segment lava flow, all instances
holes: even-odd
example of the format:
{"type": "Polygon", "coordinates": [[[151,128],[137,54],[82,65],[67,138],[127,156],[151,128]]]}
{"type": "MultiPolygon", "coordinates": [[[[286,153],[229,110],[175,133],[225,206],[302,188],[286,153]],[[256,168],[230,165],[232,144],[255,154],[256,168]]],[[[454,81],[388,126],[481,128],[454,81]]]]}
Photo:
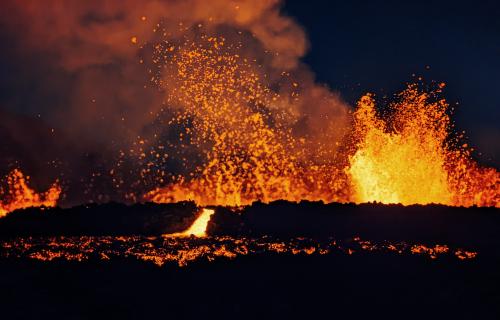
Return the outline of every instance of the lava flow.
{"type": "Polygon", "coordinates": [[[167,237],[187,237],[191,236],[200,237],[204,237],[207,235],[206,232],[207,226],[209,222],[211,217],[215,212],[213,209],[203,208],[200,214],[193,223],[187,230],[177,233],[164,235],[167,237]]]}
{"type": "Polygon", "coordinates": [[[1,200],[0,203],[0,217],[6,216],[4,215],[15,210],[31,207],[52,207],[56,205],[61,193],[61,188],[57,182],[52,185],[45,193],[38,193],[29,187],[29,176],[25,176],[20,170],[16,169],[7,176],[7,190],[0,189],[1,200]]]}

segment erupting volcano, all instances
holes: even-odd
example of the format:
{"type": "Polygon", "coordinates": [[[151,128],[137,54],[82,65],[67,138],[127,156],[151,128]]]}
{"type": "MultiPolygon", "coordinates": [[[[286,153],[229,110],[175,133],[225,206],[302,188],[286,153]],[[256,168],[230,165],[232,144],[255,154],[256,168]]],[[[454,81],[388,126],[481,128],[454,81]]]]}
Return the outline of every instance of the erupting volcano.
{"type": "MultiPolygon", "coordinates": [[[[194,171],[174,178],[174,182],[165,187],[156,189],[146,194],[146,199],[159,203],[193,200],[202,205],[242,206],[257,201],[268,202],[281,199],[293,201],[312,200],[359,203],[376,201],[384,203],[423,204],[436,203],[457,206],[499,206],[500,173],[492,168],[480,168],[471,158],[471,150],[454,131],[449,106],[440,96],[444,83],[432,92],[424,92],[416,85],[410,85],[391,106],[384,119],[377,116],[373,98],[369,95],[362,98],[353,114],[352,127],[339,127],[338,119],[332,121],[331,132],[325,132],[326,137],[339,139],[335,149],[328,149],[331,141],[308,141],[308,136],[297,136],[293,130],[300,117],[293,108],[302,98],[300,84],[290,82],[288,74],[282,75],[278,82],[283,86],[290,86],[288,96],[273,91],[268,84],[267,74],[262,74],[261,67],[236,53],[244,44],[228,45],[225,40],[201,35],[199,43],[188,40],[179,47],[167,42],[155,46],[159,73],[165,72],[167,77],[152,80],[167,90],[167,100],[174,105],[181,105],[182,109],[170,123],[191,123],[179,135],[180,143],[185,147],[207,148],[205,164],[194,167],[194,171]],[[281,106],[290,102],[292,109],[284,111],[281,106]]],[[[151,156],[164,159],[165,154],[153,148],[151,156]]]]}
{"type": "MultiPolygon", "coordinates": [[[[183,121],[191,121],[191,126],[185,127],[179,138],[181,148],[207,148],[205,163],[195,167],[193,172],[173,177],[173,182],[146,193],[143,199],[159,203],[193,200],[199,205],[243,206],[256,201],[270,202],[277,200],[367,203],[371,202],[411,204],[441,204],[453,206],[500,206],[500,172],[493,168],[481,167],[474,162],[470,148],[455,131],[450,115],[449,105],[439,97],[444,83],[436,91],[428,93],[421,91],[417,85],[410,85],[382,115],[376,110],[374,97],[369,94],[361,98],[353,115],[352,126],[342,139],[342,146],[333,153],[325,150],[326,146],[312,147],[302,138],[297,138],[286,124],[275,123],[272,103],[282,98],[259,82],[257,76],[251,72],[251,65],[240,61],[238,54],[230,55],[219,52],[223,42],[218,42],[213,52],[190,43],[191,50],[179,49],[179,56],[172,56],[169,64],[175,64],[175,80],[169,79],[168,85],[174,84],[173,94],[184,107],[170,123],[181,125],[183,121]],[[251,105],[269,106],[265,114],[251,109],[251,105]]],[[[21,171],[17,169],[9,174],[5,185],[1,210],[2,216],[13,210],[35,206],[55,206],[62,190],[56,182],[46,193],[38,194],[31,189],[21,171]]],[[[170,156],[160,151],[163,147],[160,141],[141,141],[140,145],[149,145],[141,150],[141,158],[151,157],[142,173],[158,175],[153,181],[165,181],[166,169],[156,163],[170,156]]],[[[293,115],[280,112],[281,121],[293,121],[293,115]]],[[[209,38],[207,43],[212,44],[216,40],[209,38]]]]}
{"type": "MultiPolygon", "coordinates": [[[[170,17],[151,21],[155,16],[141,16],[138,22],[141,32],[126,43],[126,50],[136,53],[135,64],[151,77],[147,86],[155,88],[164,97],[158,107],[143,111],[147,120],[141,133],[135,136],[130,144],[108,155],[112,160],[95,165],[89,177],[79,177],[80,181],[88,181],[80,198],[92,202],[108,199],[130,202],[150,201],[164,203],[192,200],[201,205],[243,206],[258,201],[268,203],[276,200],[357,203],[371,202],[413,204],[442,204],[452,206],[500,206],[500,173],[496,169],[479,166],[473,159],[472,149],[451,120],[452,110],[443,97],[444,84],[434,85],[434,89],[424,89],[422,84],[411,84],[387,105],[376,106],[376,95],[370,94],[360,97],[357,107],[351,110],[338,94],[315,82],[310,70],[297,62],[297,54],[248,22],[226,20],[222,25],[203,14],[197,19],[174,23],[170,17]],[[109,185],[108,190],[93,191],[98,183],[109,185]]],[[[47,193],[38,195],[28,188],[20,171],[15,170],[8,179],[2,201],[2,215],[19,208],[55,205],[62,190],[53,185],[47,193]]],[[[261,7],[263,17],[278,15],[271,7],[261,7]]],[[[292,38],[296,37],[284,31],[275,37],[292,38]]],[[[73,181],[65,181],[61,172],[61,184],[76,185],[73,181]]],[[[129,117],[125,112],[122,121],[129,117]]],[[[173,5],[172,10],[181,10],[173,5]]]]}
{"type": "Polygon", "coordinates": [[[324,318],[324,313],[368,316],[376,308],[408,311],[444,309],[443,319],[459,316],[466,301],[470,306],[470,318],[494,318],[499,295],[500,235],[500,172],[498,168],[498,125],[485,118],[497,116],[496,99],[482,97],[499,74],[496,45],[498,36],[487,38],[497,16],[474,20],[475,9],[489,16],[499,5],[484,11],[479,4],[461,12],[458,4],[382,3],[320,2],[316,3],[273,0],[109,0],[105,1],[5,0],[0,15],[0,38],[4,46],[0,56],[0,148],[0,277],[2,314],[53,317],[54,309],[66,318],[153,318],[168,312],[181,317],[191,313],[206,318],[215,309],[219,318],[288,318],[299,310],[303,319],[324,318]],[[469,17],[451,29],[455,9],[469,17]],[[36,308],[25,308],[26,301],[36,301],[36,308]],[[261,307],[265,316],[251,313],[261,307]],[[305,24],[311,39],[297,21],[305,24]],[[467,29],[469,19],[476,24],[467,29]]]}

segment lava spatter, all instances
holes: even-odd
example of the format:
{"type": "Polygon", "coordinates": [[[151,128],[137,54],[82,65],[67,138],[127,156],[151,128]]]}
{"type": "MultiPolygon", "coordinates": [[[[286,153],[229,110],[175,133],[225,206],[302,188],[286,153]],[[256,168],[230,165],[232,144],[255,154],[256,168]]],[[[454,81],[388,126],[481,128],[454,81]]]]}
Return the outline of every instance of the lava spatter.
{"type": "Polygon", "coordinates": [[[354,135],[357,140],[354,154],[349,157],[350,165],[347,170],[354,189],[353,200],[358,203],[378,201],[383,203],[420,204],[443,204],[453,206],[499,206],[500,188],[500,173],[492,168],[481,168],[471,158],[469,149],[466,144],[459,145],[460,137],[453,136],[452,124],[449,114],[449,106],[444,99],[433,100],[430,94],[420,91],[416,85],[411,85],[399,96],[399,100],[391,106],[384,118],[377,114],[373,97],[369,95],[364,96],[359,102],[354,114],[355,120],[354,135]]]}
{"type": "Polygon", "coordinates": [[[57,182],[52,185],[45,193],[38,193],[29,186],[29,176],[25,176],[19,169],[15,169],[7,176],[5,189],[0,189],[0,218],[15,210],[33,207],[39,207],[43,206],[48,207],[54,207],[56,205],[61,193],[61,188],[57,182]]]}

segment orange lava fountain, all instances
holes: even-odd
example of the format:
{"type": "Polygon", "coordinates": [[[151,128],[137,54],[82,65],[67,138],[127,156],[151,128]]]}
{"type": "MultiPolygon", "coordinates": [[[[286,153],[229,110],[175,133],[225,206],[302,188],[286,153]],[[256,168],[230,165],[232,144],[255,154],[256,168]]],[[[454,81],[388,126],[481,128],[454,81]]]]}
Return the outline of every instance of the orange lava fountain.
{"type": "MultiPolygon", "coordinates": [[[[297,101],[305,102],[300,94],[310,97],[322,90],[316,87],[301,91],[301,86],[288,72],[270,75],[260,62],[245,55],[243,44],[229,41],[222,37],[198,36],[172,42],[164,41],[154,46],[153,61],[158,69],[150,80],[165,92],[165,103],[174,114],[173,118],[158,120],[165,126],[181,131],[176,142],[171,136],[164,142],[160,131],[148,139],[140,136],[132,152],[138,156],[142,182],[153,176],[153,188],[143,196],[143,200],[164,203],[192,200],[200,206],[244,206],[256,201],[270,202],[277,200],[363,203],[367,202],[400,203],[405,205],[434,203],[455,206],[500,206],[500,173],[496,169],[480,167],[471,157],[472,151],[454,131],[448,103],[439,97],[444,84],[432,93],[422,92],[417,85],[410,85],[384,113],[377,112],[373,96],[369,94],[361,98],[353,114],[331,113],[328,107],[335,108],[329,99],[316,120],[329,123],[320,130],[324,134],[320,139],[296,132],[304,119],[297,101]],[[188,172],[172,177],[164,161],[170,157],[166,150],[181,149],[182,167],[188,172]],[[198,156],[203,159],[199,162],[193,160],[198,156]],[[191,162],[202,163],[194,167],[191,162]]],[[[62,191],[56,182],[46,193],[39,194],[28,187],[28,181],[19,170],[14,170],[8,177],[8,193],[0,193],[0,216],[17,209],[35,206],[55,206],[62,191]]],[[[193,235],[203,236],[212,211],[206,208],[190,229],[177,235],[193,235]]]]}
{"type": "Polygon", "coordinates": [[[354,187],[354,202],[365,202],[400,203],[405,205],[434,203],[456,206],[499,206],[500,188],[500,172],[491,168],[481,168],[470,159],[470,151],[466,144],[456,148],[459,138],[451,137],[452,127],[448,113],[449,105],[442,99],[432,103],[432,95],[420,92],[415,84],[400,94],[400,101],[390,106],[391,116],[384,120],[377,115],[373,98],[368,94],[359,101],[355,115],[355,136],[358,140],[355,153],[350,158],[349,176],[354,187]]]}
{"type": "MultiPolygon", "coordinates": [[[[166,43],[157,47],[158,54],[169,53],[163,66],[167,76],[158,80],[158,84],[167,91],[167,102],[183,107],[169,124],[180,126],[192,120],[192,126],[179,136],[179,144],[186,143],[185,148],[207,149],[205,164],[197,168],[189,177],[181,176],[173,184],[153,190],[144,196],[148,201],[161,202],[174,202],[193,199],[198,205],[219,205],[236,206],[247,205],[257,200],[268,202],[281,199],[295,201],[306,200],[345,201],[345,180],[337,177],[345,174],[333,161],[318,163],[311,160],[304,139],[295,139],[288,124],[294,121],[293,115],[277,109],[276,105],[296,95],[292,92],[291,97],[283,97],[265,86],[265,76],[257,64],[237,54],[239,47],[225,44],[224,39],[203,36],[199,43],[188,41],[179,47],[166,43]]],[[[297,84],[290,84],[295,89],[297,84]]]]}
{"type": "MultiPolygon", "coordinates": [[[[439,97],[444,84],[432,93],[421,92],[417,85],[410,85],[382,117],[376,111],[373,96],[367,95],[361,98],[352,119],[351,138],[339,143],[342,147],[332,153],[325,153],[323,148],[312,148],[306,137],[296,136],[290,129],[297,120],[292,108],[277,108],[277,104],[290,105],[300,94],[292,90],[290,96],[285,97],[268,86],[265,74],[256,63],[239,55],[241,45],[227,44],[224,38],[202,36],[198,43],[188,39],[184,44],[175,46],[167,42],[156,47],[160,69],[164,75],[154,80],[167,94],[167,103],[182,107],[170,124],[181,126],[192,123],[179,137],[179,143],[203,151],[205,162],[188,175],[181,175],[168,185],[154,189],[145,195],[146,200],[162,203],[192,200],[203,206],[211,205],[242,206],[257,201],[269,202],[281,199],[292,201],[305,200],[331,202],[373,202],[411,204],[442,204],[454,206],[500,206],[500,173],[492,168],[482,168],[471,159],[471,148],[461,142],[462,136],[455,136],[448,103],[439,97]]],[[[162,158],[162,151],[155,151],[155,156],[162,158]]],[[[301,85],[293,82],[291,86],[296,89],[301,85]]],[[[324,121],[335,121],[325,117],[324,121]]]]}
{"type": "Polygon", "coordinates": [[[0,218],[15,210],[32,207],[39,207],[43,206],[48,207],[53,207],[56,205],[61,193],[61,189],[57,182],[52,185],[46,193],[38,193],[29,187],[29,176],[25,176],[19,169],[14,169],[7,177],[7,191],[0,189],[0,218]]]}

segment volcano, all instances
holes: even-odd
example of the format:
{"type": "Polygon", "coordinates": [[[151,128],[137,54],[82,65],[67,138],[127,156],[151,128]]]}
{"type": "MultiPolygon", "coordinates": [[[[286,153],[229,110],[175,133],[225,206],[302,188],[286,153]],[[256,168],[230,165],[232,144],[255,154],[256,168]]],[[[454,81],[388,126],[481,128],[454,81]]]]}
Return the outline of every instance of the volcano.
{"type": "Polygon", "coordinates": [[[499,150],[497,117],[498,21],[500,4],[416,3],[301,2],[274,0],[110,0],[104,1],[4,0],[0,16],[0,111],[0,311],[2,319],[41,319],[255,318],[437,318],[500,319],[500,172],[494,155],[499,150]]]}

